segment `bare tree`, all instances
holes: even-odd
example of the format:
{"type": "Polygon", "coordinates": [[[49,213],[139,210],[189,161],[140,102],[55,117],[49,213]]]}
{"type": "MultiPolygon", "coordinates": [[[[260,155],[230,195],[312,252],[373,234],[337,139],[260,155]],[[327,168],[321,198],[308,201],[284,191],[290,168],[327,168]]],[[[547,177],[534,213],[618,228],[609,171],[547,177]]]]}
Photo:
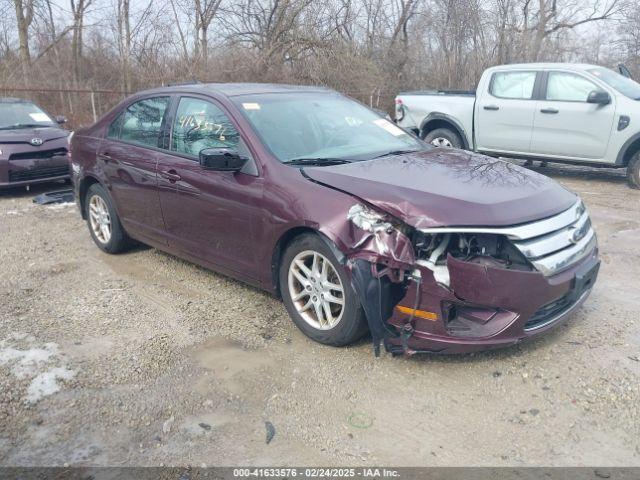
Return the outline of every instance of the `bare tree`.
{"type": "Polygon", "coordinates": [[[16,16],[19,44],[19,54],[23,77],[23,81],[28,82],[29,80],[29,71],[31,63],[31,57],[29,45],[29,27],[31,26],[34,16],[34,0],[13,0],[16,16]]]}
{"type": "Polygon", "coordinates": [[[195,25],[196,33],[196,57],[200,57],[202,64],[202,68],[206,70],[208,61],[208,32],[212,21],[219,9],[222,0],[194,0],[196,16],[196,21],[195,25]]]}
{"type": "Polygon", "coordinates": [[[70,4],[72,15],[73,35],[71,47],[72,53],[73,75],[73,80],[75,85],[79,84],[82,78],[83,56],[83,30],[85,27],[85,15],[94,0],[70,0],[70,4]]]}

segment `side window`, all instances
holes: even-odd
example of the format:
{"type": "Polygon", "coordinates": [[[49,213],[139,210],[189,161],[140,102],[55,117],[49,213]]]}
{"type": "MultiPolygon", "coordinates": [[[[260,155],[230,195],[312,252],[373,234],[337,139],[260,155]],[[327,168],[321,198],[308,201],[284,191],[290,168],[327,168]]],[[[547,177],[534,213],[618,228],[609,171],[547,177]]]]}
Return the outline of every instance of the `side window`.
{"type": "Polygon", "coordinates": [[[132,104],[113,121],[108,130],[107,137],[133,143],[147,146],[158,147],[159,137],[163,119],[166,112],[169,101],[169,97],[157,97],[139,101],[132,104]]]}
{"type": "Polygon", "coordinates": [[[172,150],[197,158],[201,150],[209,148],[237,148],[240,140],[239,134],[229,119],[220,108],[210,102],[195,98],[182,97],[178,106],[172,132],[172,150]]]}
{"type": "Polygon", "coordinates": [[[123,118],[126,112],[123,112],[116,117],[116,118],[109,126],[107,134],[107,138],[114,139],[120,139],[120,134],[122,123],[123,118]]]}
{"type": "Polygon", "coordinates": [[[530,72],[510,71],[508,72],[497,72],[493,74],[490,85],[490,92],[494,97],[509,99],[532,99],[536,76],[536,72],[530,72]]]}
{"type": "Polygon", "coordinates": [[[550,72],[548,76],[546,98],[548,100],[586,102],[588,95],[592,90],[602,90],[590,81],[580,76],[571,73],[557,72],[550,72]]]}

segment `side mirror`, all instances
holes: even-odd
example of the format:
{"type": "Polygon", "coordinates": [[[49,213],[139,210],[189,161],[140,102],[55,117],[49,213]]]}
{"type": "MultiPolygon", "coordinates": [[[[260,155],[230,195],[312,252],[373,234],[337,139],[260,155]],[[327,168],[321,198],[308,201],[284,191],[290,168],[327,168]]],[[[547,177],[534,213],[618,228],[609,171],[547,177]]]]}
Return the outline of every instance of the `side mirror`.
{"type": "Polygon", "coordinates": [[[56,124],[57,123],[61,125],[67,122],[67,118],[66,117],[62,115],[59,115],[55,117],[56,124]]]}
{"type": "Polygon", "coordinates": [[[247,161],[247,158],[241,157],[235,149],[227,148],[208,148],[200,151],[199,156],[199,162],[202,168],[210,170],[236,172],[241,170],[247,161]]]}
{"type": "Polygon", "coordinates": [[[602,105],[606,105],[611,103],[611,99],[610,95],[606,92],[602,90],[592,90],[588,95],[587,99],[587,103],[597,104],[602,105]]]}

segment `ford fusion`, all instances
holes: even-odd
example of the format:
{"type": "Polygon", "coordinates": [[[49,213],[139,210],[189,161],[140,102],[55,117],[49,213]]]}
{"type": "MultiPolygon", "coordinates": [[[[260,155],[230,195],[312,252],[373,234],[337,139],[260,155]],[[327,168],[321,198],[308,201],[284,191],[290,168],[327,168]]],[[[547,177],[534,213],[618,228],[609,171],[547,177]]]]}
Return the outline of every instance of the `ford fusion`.
{"type": "Polygon", "coordinates": [[[36,105],[28,101],[15,98],[1,98],[0,103],[0,188],[5,187],[24,186],[36,183],[66,179],[70,177],[67,147],[69,132],[63,129],[59,125],[65,122],[65,118],[61,116],[54,119],[36,105]]]}
{"type": "Polygon", "coordinates": [[[314,87],[249,84],[197,84],[148,90],[129,97],[90,128],[77,131],[70,146],[75,195],[93,240],[102,251],[116,254],[136,240],[281,296],[294,324],[311,339],[334,346],[347,345],[369,332],[377,355],[381,344],[394,355],[422,352],[458,353],[510,345],[546,331],[566,318],[585,301],[595,282],[599,265],[596,237],[583,202],[551,179],[506,162],[459,150],[432,147],[361,104],[333,91],[314,87]]]}

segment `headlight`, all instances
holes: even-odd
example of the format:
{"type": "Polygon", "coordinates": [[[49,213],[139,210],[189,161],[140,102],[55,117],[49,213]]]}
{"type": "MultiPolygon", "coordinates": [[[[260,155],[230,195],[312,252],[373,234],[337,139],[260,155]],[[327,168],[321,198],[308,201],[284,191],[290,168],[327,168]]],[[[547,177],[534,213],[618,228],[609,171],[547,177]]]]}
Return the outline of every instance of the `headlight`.
{"type": "Polygon", "coordinates": [[[351,207],[348,212],[347,217],[353,224],[362,230],[374,233],[382,231],[389,232],[394,229],[393,225],[389,222],[384,214],[375,211],[361,204],[356,204],[351,207]]]}

